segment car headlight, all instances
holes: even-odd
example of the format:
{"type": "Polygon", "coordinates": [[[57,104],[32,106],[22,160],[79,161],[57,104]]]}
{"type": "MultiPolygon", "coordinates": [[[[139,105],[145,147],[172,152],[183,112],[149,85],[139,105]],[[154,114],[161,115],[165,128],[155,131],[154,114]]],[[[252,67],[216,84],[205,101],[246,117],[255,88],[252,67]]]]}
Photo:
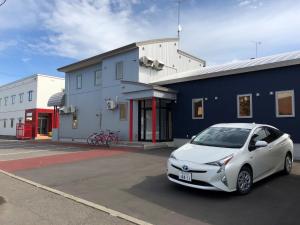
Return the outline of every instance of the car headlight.
{"type": "Polygon", "coordinates": [[[225,171],[225,167],[233,157],[233,155],[230,155],[217,161],[212,162],[208,163],[205,164],[209,165],[218,166],[221,168],[216,172],[218,173],[223,172],[225,171]]]}
{"type": "Polygon", "coordinates": [[[174,156],[173,152],[170,156],[170,159],[176,160],[178,159],[174,156]]]}

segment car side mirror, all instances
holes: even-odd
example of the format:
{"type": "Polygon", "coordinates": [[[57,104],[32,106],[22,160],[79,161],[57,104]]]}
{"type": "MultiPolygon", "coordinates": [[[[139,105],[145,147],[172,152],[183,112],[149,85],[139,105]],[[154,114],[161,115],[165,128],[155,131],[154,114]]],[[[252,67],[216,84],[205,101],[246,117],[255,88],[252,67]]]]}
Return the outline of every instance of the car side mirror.
{"type": "Polygon", "coordinates": [[[196,135],[193,135],[191,139],[192,140],[196,138],[196,135]]]}
{"type": "Polygon", "coordinates": [[[255,143],[255,147],[258,148],[265,147],[269,144],[265,141],[258,141],[255,143]]]}

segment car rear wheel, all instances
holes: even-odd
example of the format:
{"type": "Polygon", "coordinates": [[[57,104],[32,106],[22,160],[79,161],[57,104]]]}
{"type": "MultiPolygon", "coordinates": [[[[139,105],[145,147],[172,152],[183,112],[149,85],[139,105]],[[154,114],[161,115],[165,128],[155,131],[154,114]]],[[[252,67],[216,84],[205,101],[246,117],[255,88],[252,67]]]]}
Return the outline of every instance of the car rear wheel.
{"type": "Polygon", "coordinates": [[[252,172],[250,168],[246,166],[241,169],[238,175],[237,182],[237,192],[242,195],[247,194],[251,191],[253,183],[252,174],[252,172]]]}
{"type": "Polygon", "coordinates": [[[291,173],[292,167],[292,159],[291,154],[287,154],[285,158],[284,168],[283,172],[285,172],[283,173],[287,175],[291,173]]]}

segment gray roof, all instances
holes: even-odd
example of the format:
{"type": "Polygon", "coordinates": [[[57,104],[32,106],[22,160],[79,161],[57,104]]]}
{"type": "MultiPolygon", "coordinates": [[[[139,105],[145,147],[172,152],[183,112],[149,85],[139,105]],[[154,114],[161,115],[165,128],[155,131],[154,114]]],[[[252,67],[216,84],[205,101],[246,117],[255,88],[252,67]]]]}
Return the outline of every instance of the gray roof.
{"type": "Polygon", "coordinates": [[[121,53],[130,51],[137,48],[142,45],[144,45],[156,43],[169,42],[174,41],[178,41],[178,38],[165,38],[161,39],[154,39],[145,41],[137,42],[118,48],[89,58],[70,64],[62,67],[58,68],[58,71],[63,72],[70,72],[75,70],[93,65],[99,63],[104,59],[121,53]]]}
{"type": "Polygon", "coordinates": [[[48,107],[55,106],[61,107],[64,106],[65,102],[65,93],[63,92],[58,92],[60,93],[56,93],[51,96],[48,101],[48,107]]]}
{"type": "Polygon", "coordinates": [[[294,65],[300,65],[300,51],[294,51],[296,52],[291,52],[273,55],[264,57],[225,64],[212,66],[203,67],[196,70],[189,71],[182,73],[173,74],[165,77],[160,77],[152,81],[151,83],[156,84],[161,84],[159,85],[174,83],[196,80],[229,75],[239,74],[243,73],[269,69],[282,67],[294,65]]]}

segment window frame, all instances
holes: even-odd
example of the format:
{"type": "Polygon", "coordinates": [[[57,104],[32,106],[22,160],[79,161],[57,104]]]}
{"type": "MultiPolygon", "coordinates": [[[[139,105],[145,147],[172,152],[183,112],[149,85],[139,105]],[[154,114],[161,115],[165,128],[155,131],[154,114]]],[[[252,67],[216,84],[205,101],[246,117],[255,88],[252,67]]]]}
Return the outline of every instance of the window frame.
{"type": "Polygon", "coordinates": [[[19,103],[23,103],[24,99],[24,93],[19,93],[19,103]]]}
{"type": "Polygon", "coordinates": [[[237,118],[241,119],[248,118],[253,118],[253,102],[252,93],[247,93],[249,94],[241,94],[237,95],[237,118]],[[248,116],[244,116],[240,115],[240,97],[250,97],[250,115],[248,116]]]}
{"type": "Polygon", "coordinates": [[[124,62],[122,61],[118,61],[117,63],[116,61],[115,72],[116,70],[115,77],[116,75],[116,80],[123,80],[124,76],[124,62]],[[121,69],[122,67],[122,73],[120,77],[118,76],[119,74],[118,75],[119,70],[118,69],[118,65],[122,65],[121,69]]]}
{"type": "Polygon", "coordinates": [[[4,97],[4,105],[7,106],[8,101],[8,97],[6,97],[8,96],[4,97]]]}
{"type": "Polygon", "coordinates": [[[292,90],[285,90],[279,91],[275,91],[275,109],[276,117],[279,118],[288,118],[295,117],[295,98],[294,89],[290,89],[292,90]],[[284,92],[290,92],[292,93],[291,98],[292,96],[292,115],[280,115],[279,112],[278,95],[279,94],[284,92]]]}
{"type": "Polygon", "coordinates": [[[3,122],[3,128],[6,128],[7,126],[6,119],[4,119],[3,122]]]}
{"type": "Polygon", "coordinates": [[[120,102],[119,105],[119,120],[122,121],[127,121],[128,119],[128,102],[120,102]],[[121,118],[121,105],[125,105],[125,118],[121,118]]]}
{"type": "Polygon", "coordinates": [[[192,99],[192,118],[193,120],[198,119],[204,119],[205,116],[203,115],[205,114],[204,107],[204,98],[194,98],[196,99],[192,99]],[[196,101],[200,101],[198,100],[202,101],[202,108],[203,110],[202,117],[195,117],[194,113],[195,107],[194,109],[194,104],[196,101]]]}
{"type": "Polygon", "coordinates": [[[28,100],[30,103],[33,99],[33,90],[29,90],[31,91],[28,91],[28,100]]]}
{"type": "Polygon", "coordinates": [[[11,104],[14,105],[16,101],[16,95],[12,95],[11,98],[11,104]]]}
{"type": "Polygon", "coordinates": [[[76,74],[76,89],[82,89],[82,74],[76,74]],[[79,79],[78,78],[80,77],[80,88],[79,85],[79,81],[78,83],[79,79]]]}
{"type": "Polygon", "coordinates": [[[10,128],[14,128],[14,118],[11,118],[10,121],[10,128]]]}
{"type": "Polygon", "coordinates": [[[100,69],[96,70],[94,72],[94,86],[101,86],[102,84],[102,70],[100,69]],[[97,80],[96,78],[97,76],[97,72],[101,73],[100,74],[100,81],[97,85],[97,81],[96,83],[97,80]]]}

